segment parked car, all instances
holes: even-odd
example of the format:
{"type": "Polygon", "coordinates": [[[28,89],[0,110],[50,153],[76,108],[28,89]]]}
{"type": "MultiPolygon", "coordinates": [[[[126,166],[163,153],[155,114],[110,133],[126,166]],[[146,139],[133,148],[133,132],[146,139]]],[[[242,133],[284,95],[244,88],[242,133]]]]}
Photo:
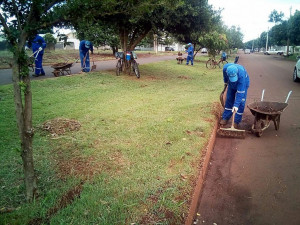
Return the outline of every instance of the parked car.
{"type": "Polygon", "coordinates": [[[250,52],[250,49],[245,49],[244,53],[246,54],[250,54],[251,50],[250,52]]]}
{"type": "Polygon", "coordinates": [[[165,47],[165,51],[174,51],[174,48],[172,47],[165,47]]]}
{"type": "Polygon", "coordinates": [[[264,53],[266,55],[282,55],[283,53],[283,51],[279,50],[269,50],[264,53]]]}
{"type": "MultiPolygon", "coordinates": [[[[292,56],[293,54],[293,53],[289,51],[288,54],[288,56],[292,56]]],[[[282,54],[285,56],[287,56],[287,53],[285,52],[282,54]]]]}
{"type": "Polygon", "coordinates": [[[297,56],[298,60],[294,68],[293,79],[294,82],[299,82],[300,80],[300,59],[298,55],[298,58],[297,56]]]}
{"type": "Polygon", "coordinates": [[[201,53],[207,53],[207,49],[206,48],[202,48],[201,51],[201,53]]]}

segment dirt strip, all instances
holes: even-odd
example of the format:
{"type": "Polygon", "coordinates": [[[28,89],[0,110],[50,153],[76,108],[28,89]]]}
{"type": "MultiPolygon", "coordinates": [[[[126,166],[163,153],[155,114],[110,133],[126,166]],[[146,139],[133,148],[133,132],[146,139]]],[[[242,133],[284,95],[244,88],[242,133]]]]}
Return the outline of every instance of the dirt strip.
{"type": "Polygon", "coordinates": [[[212,151],[214,148],[216,137],[217,130],[219,121],[217,120],[214,127],[210,138],[206,147],[205,155],[203,157],[203,164],[198,176],[191,203],[185,225],[191,225],[193,224],[193,220],[197,210],[198,205],[198,201],[202,192],[203,184],[207,173],[212,151]]]}

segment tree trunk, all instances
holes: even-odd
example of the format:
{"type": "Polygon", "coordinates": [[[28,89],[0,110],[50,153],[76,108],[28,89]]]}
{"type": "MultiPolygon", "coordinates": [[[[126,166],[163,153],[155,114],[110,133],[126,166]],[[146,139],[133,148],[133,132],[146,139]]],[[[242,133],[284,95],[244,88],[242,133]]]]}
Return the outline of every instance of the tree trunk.
{"type": "MultiPolygon", "coordinates": [[[[32,143],[33,139],[32,116],[32,95],[31,90],[29,73],[23,75],[23,80],[20,79],[20,71],[27,71],[25,70],[19,70],[22,65],[18,65],[19,60],[18,56],[23,53],[14,54],[13,72],[13,76],[14,98],[15,106],[17,122],[20,137],[21,141],[21,155],[23,163],[24,177],[25,181],[26,193],[26,197],[27,201],[32,201],[37,193],[37,183],[35,174],[34,170],[33,155],[32,143]],[[22,100],[22,93],[24,93],[24,106],[22,100]],[[22,88],[20,87],[22,82],[22,88]]],[[[23,50],[19,50],[20,52],[23,50]]]]}
{"type": "Polygon", "coordinates": [[[156,34],[154,34],[154,50],[157,55],[158,53],[158,35],[156,34]]]}
{"type": "Polygon", "coordinates": [[[290,41],[288,37],[287,42],[287,48],[286,55],[288,58],[289,54],[289,45],[290,41]]]}

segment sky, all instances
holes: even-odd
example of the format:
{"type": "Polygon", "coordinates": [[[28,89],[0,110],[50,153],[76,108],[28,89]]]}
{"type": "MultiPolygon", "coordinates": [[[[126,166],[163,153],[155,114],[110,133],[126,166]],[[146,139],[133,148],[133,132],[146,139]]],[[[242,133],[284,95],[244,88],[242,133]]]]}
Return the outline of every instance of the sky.
{"type": "Polygon", "coordinates": [[[208,3],[214,7],[214,9],[223,9],[221,14],[224,24],[229,27],[234,26],[238,26],[241,28],[241,32],[245,35],[243,41],[246,42],[258,38],[262,32],[267,31],[275,24],[268,22],[269,16],[274,9],[279,12],[284,12],[284,20],[288,20],[291,10],[291,15],[295,14],[296,9],[300,12],[300,0],[208,0],[208,3]],[[291,6],[293,8],[290,10],[291,6]]]}

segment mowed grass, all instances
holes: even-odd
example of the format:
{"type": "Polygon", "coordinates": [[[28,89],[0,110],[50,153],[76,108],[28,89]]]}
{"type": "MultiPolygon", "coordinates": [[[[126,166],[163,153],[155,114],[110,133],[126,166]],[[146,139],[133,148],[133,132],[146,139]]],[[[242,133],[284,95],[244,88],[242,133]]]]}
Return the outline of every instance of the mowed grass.
{"type": "Polygon", "coordinates": [[[13,212],[0,214],[0,224],[132,224],[183,224],[186,217],[199,170],[202,154],[212,131],[216,119],[214,115],[220,92],[223,86],[221,69],[207,70],[204,63],[196,62],[194,66],[177,65],[175,60],[140,66],[141,75],[140,79],[124,74],[117,77],[114,72],[97,72],[37,81],[32,81],[33,103],[33,122],[35,130],[34,143],[34,152],[35,168],[38,176],[39,196],[34,202],[29,204],[24,201],[24,188],[19,139],[15,119],[12,85],[0,86],[0,122],[0,166],[0,209],[14,208],[13,212]],[[74,119],[82,125],[78,131],[67,131],[60,135],[53,135],[42,129],[43,123],[57,118],[74,119]]]}

